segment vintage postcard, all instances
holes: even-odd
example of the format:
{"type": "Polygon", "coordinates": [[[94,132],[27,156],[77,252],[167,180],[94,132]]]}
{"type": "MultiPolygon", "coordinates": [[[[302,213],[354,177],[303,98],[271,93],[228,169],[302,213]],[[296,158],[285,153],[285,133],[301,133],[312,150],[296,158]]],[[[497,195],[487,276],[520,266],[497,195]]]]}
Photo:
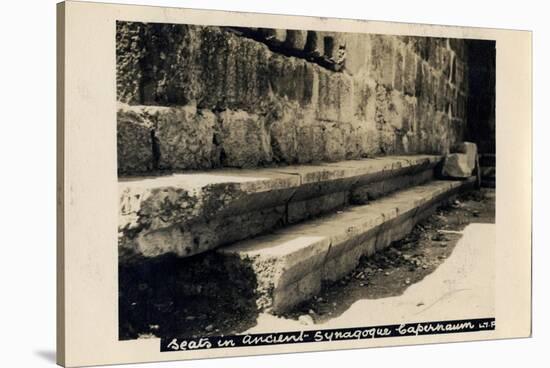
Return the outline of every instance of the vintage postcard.
{"type": "Polygon", "coordinates": [[[67,1],[58,5],[58,363],[65,366],[108,364],[504,338],[531,336],[531,32],[457,27],[91,3],[67,1]]]}

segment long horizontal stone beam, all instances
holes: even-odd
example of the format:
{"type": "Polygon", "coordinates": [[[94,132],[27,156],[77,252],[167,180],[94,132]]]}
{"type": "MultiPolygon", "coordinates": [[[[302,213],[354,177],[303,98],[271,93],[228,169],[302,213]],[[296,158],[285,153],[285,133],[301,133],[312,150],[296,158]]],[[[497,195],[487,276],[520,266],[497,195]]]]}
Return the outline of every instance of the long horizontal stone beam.
{"type": "Polygon", "coordinates": [[[440,157],[431,155],[397,156],[348,161],[326,164],[281,167],[251,170],[222,169],[205,172],[192,172],[153,177],[119,179],[120,206],[119,235],[120,254],[123,260],[138,256],[153,257],[168,253],[174,253],[180,256],[189,256],[227,244],[261,234],[283,226],[317,216],[345,206],[354,199],[361,203],[401,188],[417,184],[432,178],[434,166],[440,161],[440,157]]]}
{"type": "MultiPolygon", "coordinates": [[[[355,268],[362,256],[369,255],[406,236],[419,221],[428,216],[439,206],[463,189],[472,188],[474,181],[473,177],[463,181],[435,181],[400,191],[367,205],[350,207],[341,212],[278,230],[271,234],[244,241],[228,247],[221,248],[216,252],[232,262],[232,270],[239,270],[238,274],[249,274],[242,269],[252,270],[255,277],[257,304],[260,309],[278,313],[285,311],[319,292],[323,281],[334,281],[340,279],[355,268]],[[240,260],[240,268],[235,266],[235,259],[240,260]]],[[[232,279],[232,275],[228,273],[227,278],[232,279]]]]}

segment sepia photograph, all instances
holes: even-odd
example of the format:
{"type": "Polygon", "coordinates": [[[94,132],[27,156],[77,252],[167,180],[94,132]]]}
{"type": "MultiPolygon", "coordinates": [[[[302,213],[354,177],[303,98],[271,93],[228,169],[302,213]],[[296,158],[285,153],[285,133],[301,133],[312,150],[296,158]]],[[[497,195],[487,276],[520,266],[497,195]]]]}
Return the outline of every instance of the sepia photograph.
{"type": "Polygon", "coordinates": [[[547,83],[550,78],[550,48],[543,46],[550,34],[544,5],[466,0],[446,4],[433,0],[363,3],[355,1],[147,0],[34,0],[4,4],[2,76],[4,139],[2,145],[3,243],[2,367],[94,367],[233,368],[334,368],[343,365],[397,366],[409,368],[520,367],[546,361],[550,337],[550,293],[542,291],[550,277],[548,237],[545,173],[547,83]]]}
{"type": "Polygon", "coordinates": [[[356,33],[309,29],[292,29],[164,23],[116,20],[116,121],[118,196],[118,339],[123,340],[161,338],[166,350],[182,348],[178,340],[314,330],[314,341],[326,341],[349,328],[396,325],[398,334],[407,324],[444,321],[448,324],[414,327],[446,334],[471,321],[483,321],[488,329],[495,329],[496,175],[496,123],[495,114],[497,41],[489,39],[429,37],[404,34],[356,33]]]}

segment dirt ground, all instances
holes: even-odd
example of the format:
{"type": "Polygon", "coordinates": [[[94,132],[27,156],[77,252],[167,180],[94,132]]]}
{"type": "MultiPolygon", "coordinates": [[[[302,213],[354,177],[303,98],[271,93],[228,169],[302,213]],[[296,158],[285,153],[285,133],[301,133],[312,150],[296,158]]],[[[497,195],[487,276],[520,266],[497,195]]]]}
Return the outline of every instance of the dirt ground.
{"type": "Polygon", "coordinates": [[[471,223],[495,223],[495,190],[483,188],[479,191],[471,192],[461,196],[449,206],[438,209],[436,213],[417,225],[407,237],[391,244],[388,248],[370,257],[363,258],[357,268],[341,280],[325,286],[320,294],[309,301],[299,306],[283,317],[294,319],[309,315],[317,323],[322,323],[342,314],[356,301],[362,299],[376,299],[401,295],[409,286],[419,282],[432,272],[449,257],[461,236],[459,231],[471,223]]]}

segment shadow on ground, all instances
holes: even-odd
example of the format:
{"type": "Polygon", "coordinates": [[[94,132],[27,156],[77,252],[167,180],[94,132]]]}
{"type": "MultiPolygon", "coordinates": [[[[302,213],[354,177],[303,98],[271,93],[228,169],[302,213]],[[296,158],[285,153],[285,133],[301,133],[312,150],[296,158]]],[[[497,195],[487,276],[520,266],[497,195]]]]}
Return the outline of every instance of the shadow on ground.
{"type": "Polygon", "coordinates": [[[255,326],[258,314],[254,292],[256,288],[254,275],[250,269],[235,267],[239,262],[209,254],[181,258],[171,255],[139,260],[130,265],[119,265],[119,339],[124,340],[151,337],[189,337],[230,334],[234,334],[255,326]],[[226,276],[228,272],[236,278],[228,280],[226,276]]]}

